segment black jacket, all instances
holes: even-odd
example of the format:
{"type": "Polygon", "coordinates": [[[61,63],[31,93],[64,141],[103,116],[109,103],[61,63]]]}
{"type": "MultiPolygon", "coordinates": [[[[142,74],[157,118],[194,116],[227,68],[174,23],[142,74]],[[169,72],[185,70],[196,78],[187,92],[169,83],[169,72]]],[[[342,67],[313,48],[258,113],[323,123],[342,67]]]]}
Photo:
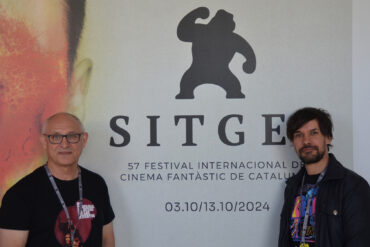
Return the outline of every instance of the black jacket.
{"type": "MultiPolygon", "coordinates": [[[[316,237],[316,247],[370,247],[370,187],[366,180],[352,171],[344,167],[335,159],[334,155],[329,154],[329,162],[327,171],[319,186],[317,198],[315,231],[316,237]]],[[[294,201],[299,192],[305,168],[302,168],[298,174],[287,180],[287,184],[284,195],[284,203],[281,215],[279,241],[279,247],[286,247],[290,246],[290,232],[289,225],[294,201]]]]}

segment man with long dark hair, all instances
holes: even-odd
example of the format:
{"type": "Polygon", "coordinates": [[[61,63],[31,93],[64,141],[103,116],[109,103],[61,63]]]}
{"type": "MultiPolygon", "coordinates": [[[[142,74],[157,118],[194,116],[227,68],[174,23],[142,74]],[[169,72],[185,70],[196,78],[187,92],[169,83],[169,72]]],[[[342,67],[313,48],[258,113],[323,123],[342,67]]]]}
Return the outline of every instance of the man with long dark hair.
{"type": "Polygon", "coordinates": [[[350,170],[341,165],[329,151],[333,137],[333,125],[329,113],[321,109],[306,107],[295,112],[289,119],[287,125],[287,134],[297,154],[304,164],[299,173],[288,180],[284,196],[284,204],[281,215],[279,243],[279,247],[364,247],[370,245],[370,188],[366,180],[350,170]]]}

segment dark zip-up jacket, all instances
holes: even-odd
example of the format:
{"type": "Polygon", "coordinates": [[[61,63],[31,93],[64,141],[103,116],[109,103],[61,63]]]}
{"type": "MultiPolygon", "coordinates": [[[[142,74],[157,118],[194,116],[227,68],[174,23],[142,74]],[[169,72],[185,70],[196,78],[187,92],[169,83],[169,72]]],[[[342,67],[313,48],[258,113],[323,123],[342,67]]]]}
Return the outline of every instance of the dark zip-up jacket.
{"type": "MultiPolygon", "coordinates": [[[[357,174],[341,165],[332,154],[329,154],[329,161],[326,173],[319,185],[316,207],[316,221],[315,225],[316,247],[370,247],[370,187],[366,180],[357,174]]],[[[298,194],[302,179],[305,172],[304,166],[296,175],[287,180],[287,184],[284,195],[284,203],[281,215],[279,241],[278,247],[290,247],[290,220],[295,198],[298,194]]]]}

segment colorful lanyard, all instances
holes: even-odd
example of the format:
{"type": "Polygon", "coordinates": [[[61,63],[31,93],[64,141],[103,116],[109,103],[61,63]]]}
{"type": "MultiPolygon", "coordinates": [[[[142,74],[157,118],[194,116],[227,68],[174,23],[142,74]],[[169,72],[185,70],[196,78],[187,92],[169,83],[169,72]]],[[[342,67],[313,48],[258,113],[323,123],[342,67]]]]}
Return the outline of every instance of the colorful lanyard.
{"type": "Polygon", "coordinates": [[[82,169],[78,168],[78,177],[79,197],[79,203],[77,203],[77,206],[78,220],[75,227],[72,227],[72,222],[66,205],[58,188],[54,178],[49,169],[47,164],[45,164],[44,167],[55,192],[56,193],[66,215],[68,223],[70,230],[71,238],[71,242],[72,244],[74,240],[74,236],[79,222],[81,213],[82,212],[83,190],[82,185],[81,170],[82,169]]]}
{"type": "MultiPolygon", "coordinates": [[[[309,194],[309,196],[306,207],[304,220],[303,227],[301,234],[301,239],[300,246],[307,246],[305,243],[305,237],[307,229],[309,214],[309,209],[313,194],[313,190],[312,193],[309,194]]],[[[312,189],[312,191],[315,187],[319,186],[318,185],[322,180],[326,172],[327,168],[327,165],[326,167],[320,174],[317,180],[312,189]]],[[[306,170],[305,172],[302,181],[300,192],[300,196],[301,200],[300,205],[301,203],[300,208],[302,207],[302,202],[303,204],[302,198],[304,182],[306,174],[306,170]]]]}

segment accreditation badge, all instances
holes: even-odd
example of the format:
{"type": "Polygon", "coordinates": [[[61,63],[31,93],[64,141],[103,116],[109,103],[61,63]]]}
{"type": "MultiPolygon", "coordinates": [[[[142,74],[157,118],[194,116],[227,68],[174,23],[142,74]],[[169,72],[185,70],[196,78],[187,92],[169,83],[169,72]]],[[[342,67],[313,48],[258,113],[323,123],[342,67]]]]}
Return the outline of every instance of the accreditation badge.
{"type": "Polygon", "coordinates": [[[301,247],[309,247],[309,244],[305,243],[302,243],[298,246],[301,247]]]}

